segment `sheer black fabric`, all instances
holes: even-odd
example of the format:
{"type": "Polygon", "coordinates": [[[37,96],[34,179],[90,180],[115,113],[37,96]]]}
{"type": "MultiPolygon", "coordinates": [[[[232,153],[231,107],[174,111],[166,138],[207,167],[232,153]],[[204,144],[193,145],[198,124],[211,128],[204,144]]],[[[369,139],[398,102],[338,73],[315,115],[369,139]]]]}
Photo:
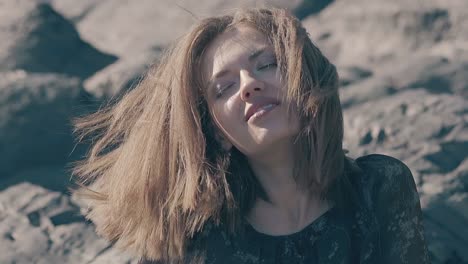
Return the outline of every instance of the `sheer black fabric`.
{"type": "MultiPolygon", "coordinates": [[[[359,206],[347,211],[333,207],[326,212],[302,230],[293,234],[281,236],[272,236],[260,233],[253,229],[249,224],[245,223],[243,235],[231,236],[221,228],[211,225],[207,225],[204,231],[197,239],[189,255],[201,253],[205,254],[205,263],[212,264],[278,264],[283,263],[294,264],[319,263],[323,264],[374,263],[392,264],[407,263],[429,263],[428,251],[425,241],[419,197],[416,188],[411,172],[401,161],[387,156],[373,154],[356,159],[355,163],[362,171],[358,174],[350,174],[350,180],[356,190],[359,201],[359,206]]],[[[141,260],[141,263],[158,263],[141,260]]]]}

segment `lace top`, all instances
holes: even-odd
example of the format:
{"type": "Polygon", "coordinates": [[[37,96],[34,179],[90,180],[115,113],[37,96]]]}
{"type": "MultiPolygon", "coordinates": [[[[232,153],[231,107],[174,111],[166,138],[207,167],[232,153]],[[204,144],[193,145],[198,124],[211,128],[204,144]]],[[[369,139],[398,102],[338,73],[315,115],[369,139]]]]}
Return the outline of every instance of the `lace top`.
{"type": "MultiPolygon", "coordinates": [[[[259,233],[248,224],[244,224],[245,232],[238,236],[230,236],[222,229],[212,225],[208,225],[194,247],[194,251],[203,251],[205,256],[205,263],[214,264],[278,264],[282,263],[293,264],[319,263],[323,264],[372,263],[429,263],[428,251],[425,241],[419,197],[416,188],[411,172],[401,161],[384,155],[373,154],[356,159],[355,163],[363,172],[358,175],[353,175],[350,180],[357,192],[360,206],[350,211],[340,210],[334,207],[330,209],[299,232],[288,235],[274,236],[259,233]]],[[[163,263],[157,262],[141,261],[140,263],[163,263]]]]}

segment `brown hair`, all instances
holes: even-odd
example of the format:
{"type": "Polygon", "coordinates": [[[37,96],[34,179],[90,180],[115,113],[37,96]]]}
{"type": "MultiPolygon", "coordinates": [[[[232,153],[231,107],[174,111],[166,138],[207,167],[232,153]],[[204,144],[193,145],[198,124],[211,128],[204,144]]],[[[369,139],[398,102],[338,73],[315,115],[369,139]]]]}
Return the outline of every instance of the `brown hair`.
{"type": "Polygon", "coordinates": [[[342,113],[337,89],[338,77],[335,68],[312,43],[300,22],[285,10],[271,8],[240,10],[231,15],[204,19],[166,52],[159,64],[151,68],[138,86],[126,93],[117,103],[95,113],[76,120],[75,125],[80,141],[91,135],[95,141],[86,159],[78,163],[74,170],[80,188],[76,191],[88,204],[87,217],[95,223],[98,233],[122,248],[128,249],[145,258],[170,262],[176,262],[183,259],[192,237],[203,229],[207,222],[221,223],[235,233],[240,219],[251,207],[257,196],[267,199],[242,154],[235,149],[228,154],[214,138],[214,128],[205,99],[203,83],[199,69],[204,51],[214,38],[229,28],[241,24],[249,25],[266,35],[274,47],[281,75],[288,87],[287,100],[300,110],[301,131],[297,139],[297,165],[295,169],[295,178],[323,197],[327,197],[334,183],[343,174],[344,154],[342,147],[343,131],[342,113]]]}

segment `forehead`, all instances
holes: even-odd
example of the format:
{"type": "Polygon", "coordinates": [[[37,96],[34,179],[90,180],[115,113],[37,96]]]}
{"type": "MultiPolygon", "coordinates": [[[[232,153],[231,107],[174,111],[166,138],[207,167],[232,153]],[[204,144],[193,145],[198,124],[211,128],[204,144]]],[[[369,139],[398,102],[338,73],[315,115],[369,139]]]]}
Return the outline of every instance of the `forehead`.
{"type": "Polygon", "coordinates": [[[245,25],[241,25],[229,29],[218,36],[209,45],[202,59],[203,63],[203,71],[205,76],[209,78],[217,72],[232,63],[239,62],[244,59],[247,59],[249,55],[261,48],[271,48],[271,45],[267,38],[264,34],[253,28],[245,25]]]}

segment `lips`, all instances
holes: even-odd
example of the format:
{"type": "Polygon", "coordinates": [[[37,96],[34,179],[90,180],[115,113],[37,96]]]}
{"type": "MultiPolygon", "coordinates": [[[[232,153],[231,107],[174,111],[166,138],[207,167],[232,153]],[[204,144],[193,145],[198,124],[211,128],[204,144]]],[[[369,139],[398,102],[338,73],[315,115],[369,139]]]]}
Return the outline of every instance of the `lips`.
{"type": "Polygon", "coordinates": [[[263,110],[268,110],[272,108],[271,105],[273,105],[273,107],[279,105],[279,101],[275,99],[270,98],[266,98],[261,100],[260,100],[249,106],[245,115],[245,119],[246,123],[256,112],[263,110]]]}

